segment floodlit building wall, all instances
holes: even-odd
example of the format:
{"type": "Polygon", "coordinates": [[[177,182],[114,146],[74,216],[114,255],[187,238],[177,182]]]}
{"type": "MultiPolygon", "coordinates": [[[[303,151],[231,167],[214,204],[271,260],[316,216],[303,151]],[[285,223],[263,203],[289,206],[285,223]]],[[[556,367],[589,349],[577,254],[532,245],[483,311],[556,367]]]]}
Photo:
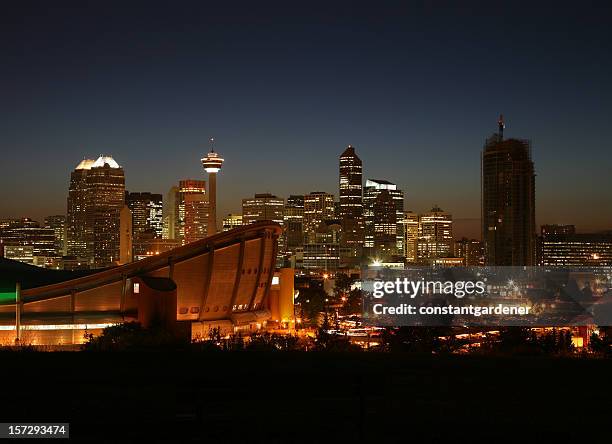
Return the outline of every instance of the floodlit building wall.
{"type": "MultiPolygon", "coordinates": [[[[22,291],[22,324],[33,323],[40,329],[31,332],[38,344],[72,343],[65,338],[76,336],[75,343],[81,342],[82,333],[77,323],[96,325],[133,321],[138,318],[138,293],[134,290],[140,276],[169,277],[177,286],[177,321],[193,321],[192,336],[206,337],[211,324],[229,330],[245,327],[249,330],[263,326],[270,315],[264,304],[271,285],[280,227],[267,221],[237,228],[136,262],[65,282],[22,291]],[[57,334],[41,333],[46,325],[57,326],[57,334]]],[[[0,341],[15,337],[15,304],[0,305],[0,341]]]]}

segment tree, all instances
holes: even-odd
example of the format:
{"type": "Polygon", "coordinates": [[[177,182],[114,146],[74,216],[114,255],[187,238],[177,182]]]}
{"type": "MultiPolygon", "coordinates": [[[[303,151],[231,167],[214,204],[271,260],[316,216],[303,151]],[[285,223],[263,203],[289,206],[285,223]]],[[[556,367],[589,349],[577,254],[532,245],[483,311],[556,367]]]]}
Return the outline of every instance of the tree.
{"type": "Polygon", "coordinates": [[[168,331],[158,326],[154,326],[144,329],[138,322],[129,322],[108,327],[103,330],[101,335],[95,337],[89,336],[87,341],[82,348],[86,351],[120,351],[153,350],[178,349],[187,347],[189,344],[185,343],[168,331]]]}
{"type": "Polygon", "coordinates": [[[339,301],[342,297],[346,297],[350,291],[355,281],[355,279],[347,275],[342,273],[338,273],[335,278],[334,293],[335,299],[339,301]]]}
{"type": "Polygon", "coordinates": [[[342,308],[342,314],[349,315],[358,314],[362,312],[363,302],[363,298],[362,291],[358,289],[352,289],[348,294],[342,308]]]}
{"type": "Polygon", "coordinates": [[[312,324],[316,323],[319,314],[325,311],[327,295],[321,286],[312,286],[301,290],[296,302],[300,304],[300,312],[304,323],[313,325],[312,324]]]}
{"type": "Polygon", "coordinates": [[[609,330],[609,327],[599,327],[599,335],[594,332],[590,335],[589,347],[590,351],[599,356],[604,357],[612,357],[612,343],[609,330]]]}

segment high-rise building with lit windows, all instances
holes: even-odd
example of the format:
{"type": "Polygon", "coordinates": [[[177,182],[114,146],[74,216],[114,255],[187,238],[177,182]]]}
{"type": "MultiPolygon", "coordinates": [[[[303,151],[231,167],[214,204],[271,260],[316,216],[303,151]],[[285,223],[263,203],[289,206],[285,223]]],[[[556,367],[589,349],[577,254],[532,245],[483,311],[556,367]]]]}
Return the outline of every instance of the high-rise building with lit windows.
{"type": "Polygon", "coordinates": [[[453,244],[452,215],[442,210],[441,208],[434,206],[431,211],[420,215],[419,220],[418,253],[418,261],[425,262],[433,258],[450,257],[453,253],[453,244]]]}
{"type": "MultiPolygon", "coordinates": [[[[246,198],[242,200],[242,220],[244,225],[248,225],[256,222],[265,221],[272,221],[284,227],[284,218],[285,200],[269,193],[255,194],[253,198],[246,198]]],[[[285,239],[282,235],[278,240],[277,263],[278,267],[283,265],[286,252],[284,243],[285,239]]]]}
{"type": "Polygon", "coordinates": [[[417,262],[417,253],[419,217],[418,214],[411,211],[404,211],[403,218],[401,222],[403,226],[404,241],[403,245],[404,251],[403,255],[408,263],[413,263],[417,262]]]}
{"type": "Polygon", "coordinates": [[[535,264],[536,247],[535,234],[535,173],[531,153],[531,144],[528,140],[504,139],[503,132],[505,128],[503,117],[501,115],[498,123],[499,131],[487,140],[481,155],[481,165],[482,239],[484,243],[486,264],[497,266],[529,266],[535,264]]]}
{"type": "Polygon", "coordinates": [[[207,236],[207,225],[209,217],[209,205],[206,193],[206,184],[205,180],[189,179],[179,180],[179,185],[171,187],[166,196],[163,206],[163,219],[162,237],[166,239],[174,239],[182,245],[201,239],[207,236]]]}
{"type": "Polygon", "coordinates": [[[293,255],[297,254],[298,250],[302,248],[304,244],[304,195],[290,195],[287,199],[285,207],[284,218],[284,233],[286,249],[288,255],[293,255]]]}
{"type": "Polygon", "coordinates": [[[68,254],[85,260],[91,267],[104,267],[112,265],[119,260],[119,213],[125,202],[125,180],[124,171],[111,156],[100,156],[97,160],[85,159],[79,163],[71,175],[67,204],[66,241],[68,254]]]}
{"type": "Polygon", "coordinates": [[[67,218],[63,215],[54,215],[45,217],[44,222],[44,228],[53,229],[55,236],[55,248],[57,256],[64,256],[67,254],[66,249],[67,218]]]}
{"type": "Polygon", "coordinates": [[[87,213],[87,192],[88,188],[87,183],[87,175],[92,166],[96,161],[92,159],[83,159],[75,168],[71,173],[67,202],[66,241],[66,246],[67,254],[81,258],[87,258],[89,254],[87,243],[86,225],[87,213]]]}
{"type": "Polygon", "coordinates": [[[128,192],[126,195],[126,204],[131,211],[132,215],[132,222],[134,255],[142,255],[146,253],[147,245],[153,239],[159,239],[162,237],[163,225],[162,212],[163,204],[162,195],[148,192],[128,192]]]}
{"type": "Polygon", "coordinates": [[[162,238],[180,241],[180,236],[179,229],[180,225],[179,212],[179,199],[180,199],[178,186],[172,186],[167,193],[163,202],[162,216],[163,220],[162,238]]]}
{"type": "Polygon", "coordinates": [[[383,189],[376,197],[372,203],[373,221],[373,256],[379,261],[385,262],[390,261],[392,257],[398,255],[397,236],[397,229],[398,225],[397,221],[396,206],[393,198],[387,189],[383,189]]]}
{"type": "Polygon", "coordinates": [[[190,179],[179,181],[178,194],[178,211],[179,221],[178,225],[179,229],[179,238],[183,245],[205,238],[208,235],[209,209],[208,201],[206,197],[206,182],[203,180],[197,180],[190,179]]]}
{"type": "Polygon", "coordinates": [[[111,156],[100,156],[87,171],[86,178],[87,189],[86,196],[86,218],[87,256],[96,268],[113,265],[119,260],[120,234],[120,212],[125,203],[125,178],[123,169],[111,156]]]}
{"type": "Polygon", "coordinates": [[[324,220],[330,220],[335,218],[335,210],[334,195],[329,193],[317,191],[304,195],[304,225],[305,243],[313,242],[315,239],[318,227],[324,220]]]}
{"type": "Polygon", "coordinates": [[[404,252],[404,227],[402,221],[404,217],[404,195],[402,190],[398,189],[397,185],[386,180],[376,179],[367,179],[364,190],[364,200],[365,240],[364,244],[365,252],[368,256],[375,257],[375,247],[374,243],[375,229],[375,211],[374,204],[377,197],[385,190],[394,202],[396,214],[395,218],[397,226],[395,232],[396,239],[395,246],[395,256],[401,256],[404,252]]]}
{"type": "Polygon", "coordinates": [[[337,216],[340,220],[343,234],[342,238],[348,257],[346,259],[350,262],[351,258],[355,259],[352,263],[357,264],[363,253],[364,235],[363,198],[362,161],[357,155],[353,146],[349,145],[339,157],[339,203],[337,216]]]}

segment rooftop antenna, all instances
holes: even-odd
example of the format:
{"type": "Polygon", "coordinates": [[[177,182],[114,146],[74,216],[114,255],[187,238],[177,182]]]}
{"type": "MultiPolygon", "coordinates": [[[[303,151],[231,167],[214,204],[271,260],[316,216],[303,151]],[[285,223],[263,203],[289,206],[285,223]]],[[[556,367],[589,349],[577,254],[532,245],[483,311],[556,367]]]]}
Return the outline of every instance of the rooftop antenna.
{"type": "Polygon", "coordinates": [[[505,128],[504,117],[503,119],[503,114],[500,114],[498,121],[498,132],[500,141],[503,140],[503,132],[505,128]]]}
{"type": "Polygon", "coordinates": [[[214,137],[211,137],[209,140],[209,141],[211,148],[211,152],[215,152],[214,147],[215,140],[214,137]]]}

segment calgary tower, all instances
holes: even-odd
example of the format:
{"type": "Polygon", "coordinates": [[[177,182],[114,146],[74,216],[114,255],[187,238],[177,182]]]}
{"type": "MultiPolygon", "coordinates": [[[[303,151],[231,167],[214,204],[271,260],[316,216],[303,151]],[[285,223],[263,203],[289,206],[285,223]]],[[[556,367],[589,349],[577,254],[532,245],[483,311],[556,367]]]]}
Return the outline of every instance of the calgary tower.
{"type": "Polygon", "coordinates": [[[220,170],[224,161],[214,149],[214,138],[210,138],[211,150],[206,157],[201,159],[204,170],[208,173],[209,179],[209,209],[207,231],[208,236],[213,235],[217,233],[216,218],[216,175],[220,170]]]}

